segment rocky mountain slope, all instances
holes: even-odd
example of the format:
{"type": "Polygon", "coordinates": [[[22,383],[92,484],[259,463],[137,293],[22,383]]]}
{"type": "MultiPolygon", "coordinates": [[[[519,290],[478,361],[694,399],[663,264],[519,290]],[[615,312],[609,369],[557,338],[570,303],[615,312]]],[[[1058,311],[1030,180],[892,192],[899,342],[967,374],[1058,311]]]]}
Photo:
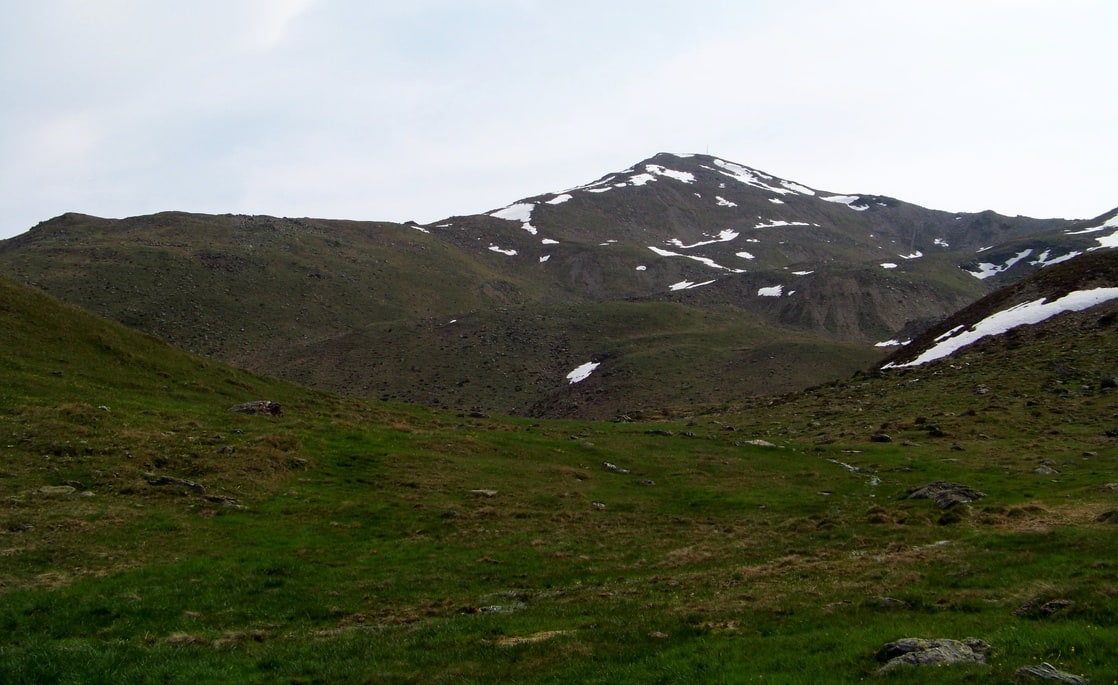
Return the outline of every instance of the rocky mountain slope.
{"type": "Polygon", "coordinates": [[[40,224],[25,234],[0,243],[0,272],[40,287],[70,302],[206,355],[261,372],[344,392],[482,412],[601,417],[728,401],[742,396],[804,388],[867,368],[882,356],[881,341],[906,339],[1005,283],[1094,247],[1109,246],[1115,214],[1084,222],[934,211],[885,197],[820,191],[712,156],[661,154],[582,186],[525,199],[482,215],[452,217],[429,225],[169,213],[115,220],[68,214],[40,224]],[[587,376],[568,377],[577,368],[593,368],[587,376]]]}

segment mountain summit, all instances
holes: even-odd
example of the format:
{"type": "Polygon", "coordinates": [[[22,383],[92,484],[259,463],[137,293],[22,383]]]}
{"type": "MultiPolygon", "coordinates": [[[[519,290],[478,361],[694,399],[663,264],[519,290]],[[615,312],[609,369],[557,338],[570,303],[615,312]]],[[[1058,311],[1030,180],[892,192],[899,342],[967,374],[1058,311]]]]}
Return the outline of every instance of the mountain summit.
{"type": "Polygon", "coordinates": [[[724,402],[745,395],[795,390],[868,368],[884,354],[880,342],[909,338],[1001,285],[1105,243],[1118,229],[1111,216],[1085,222],[942,212],[877,195],[824,191],[709,155],[660,154],[580,186],[525,198],[480,215],[457,216],[426,225],[175,213],[111,220],[70,213],[43,223],[21,236],[0,243],[0,270],[83,307],[220,360],[308,384],[363,395],[483,412],[596,417],[668,411],[677,406],[724,402]]]}

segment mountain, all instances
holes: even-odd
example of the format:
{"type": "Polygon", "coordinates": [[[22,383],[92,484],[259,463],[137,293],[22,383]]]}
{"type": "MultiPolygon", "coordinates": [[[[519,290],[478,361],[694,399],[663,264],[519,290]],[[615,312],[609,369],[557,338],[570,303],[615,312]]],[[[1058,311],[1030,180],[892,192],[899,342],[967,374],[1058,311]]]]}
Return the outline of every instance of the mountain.
{"type": "Polygon", "coordinates": [[[525,198],[482,215],[458,216],[426,225],[168,213],[114,220],[67,213],[0,244],[0,272],[38,286],[60,298],[193,351],[252,370],[341,392],[484,413],[596,417],[663,414],[681,406],[717,404],[754,394],[791,391],[847,376],[881,359],[880,341],[907,339],[997,287],[1107,240],[1114,215],[1091,222],[942,212],[875,195],[824,192],[713,156],[661,154],[576,188],[525,198]],[[569,377],[576,369],[592,369],[588,375],[569,377]]]}

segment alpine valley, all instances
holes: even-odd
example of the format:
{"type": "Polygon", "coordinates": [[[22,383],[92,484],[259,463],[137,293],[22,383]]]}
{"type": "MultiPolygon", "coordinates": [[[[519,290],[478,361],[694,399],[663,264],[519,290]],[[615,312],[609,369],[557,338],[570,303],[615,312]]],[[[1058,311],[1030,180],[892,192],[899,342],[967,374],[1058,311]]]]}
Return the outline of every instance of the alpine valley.
{"type": "Polygon", "coordinates": [[[208,357],[306,385],[356,395],[485,413],[596,418],[663,415],[683,406],[716,405],[736,398],[807,388],[870,367],[888,351],[882,346],[908,339],[999,286],[1112,240],[1114,212],[1087,222],[928,210],[887,196],[825,192],[708,155],[659,155],[576,188],[527,198],[482,215],[456,216],[427,225],[168,212],[117,220],[66,213],[0,244],[0,272],[96,313],[208,357]],[[579,369],[594,369],[588,377],[569,375],[579,369]]]}
{"type": "Polygon", "coordinates": [[[593,683],[1118,683],[1118,249],[1118,211],[1080,221],[937,212],[880,196],[819,191],[714,157],[659,155],[594,183],[427,225],[167,213],[117,221],[67,213],[0,245],[0,682],[14,685],[152,683],[593,683]]]}

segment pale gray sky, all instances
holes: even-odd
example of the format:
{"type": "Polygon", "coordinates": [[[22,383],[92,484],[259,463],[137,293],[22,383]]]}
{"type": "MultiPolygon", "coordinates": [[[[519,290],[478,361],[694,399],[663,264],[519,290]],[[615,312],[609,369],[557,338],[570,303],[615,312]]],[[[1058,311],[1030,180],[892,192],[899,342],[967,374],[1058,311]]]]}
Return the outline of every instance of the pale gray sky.
{"type": "Polygon", "coordinates": [[[1118,82],[1113,37],[1118,34],[1118,3],[1108,0],[398,0],[0,0],[0,238],[20,234],[38,222],[68,211],[115,217],[174,210],[424,222],[502,207],[520,198],[579,185],[660,152],[706,152],[826,191],[888,195],[937,209],[1072,218],[1094,217],[1118,205],[1118,82]]]}

